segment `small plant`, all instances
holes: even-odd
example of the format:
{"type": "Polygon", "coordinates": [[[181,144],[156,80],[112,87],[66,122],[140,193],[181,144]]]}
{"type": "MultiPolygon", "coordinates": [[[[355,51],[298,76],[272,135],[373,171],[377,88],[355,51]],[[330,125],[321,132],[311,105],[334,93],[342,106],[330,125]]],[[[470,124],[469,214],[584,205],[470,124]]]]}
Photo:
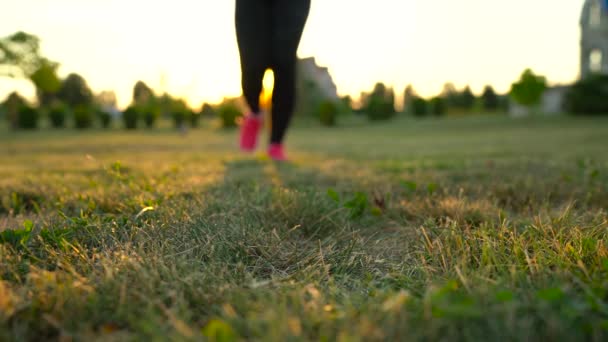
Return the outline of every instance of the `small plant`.
{"type": "Polygon", "coordinates": [[[407,190],[408,193],[415,193],[417,190],[418,186],[416,182],[406,180],[402,180],[401,183],[402,187],[407,190]]]}
{"type": "Polygon", "coordinates": [[[48,113],[50,122],[53,128],[65,128],[66,118],[69,112],[68,108],[64,105],[60,103],[52,105],[48,113]]]}
{"type": "Polygon", "coordinates": [[[344,207],[350,210],[350,214],[351,218],[360,218],[364,214],[366,209],[368,206],[368,198],[366,194],[361,192],[357,192],[352,199],[344,203],[344,207]]]}
{"type": "MultiPolygon", "coordinates": [[[[362,192],[356,192],[352,198],[342,203],[339,194],[333,189],[328,189],[327,194],[329,198],[330,198],[339,205],[341,205],[350,212],[350,217],[354,219],[362,217],[369,206],[368,196],[362,192]]],[[[375,213],[372,207],[372,213],[376,214],[375,213]]]]}
{"type": "Polygon", "coordinates": [[[25,247],[32,236],[32,232],[34,225],[31,220],[26,220],[23,224],[23,228],[19,229],[11,229],[0,232],[0,243],[7,243],[12,245],[16,247],[25,247]]]}
{"type": "Polygon", "coordinates": [[[318,116],[320,121],[323,126],[331,127],[336,125],[336,120],[338,113],[338,107],[334,102],[329,100],[324,100],[320,105],[318,111],[318,116]]]}
{"type": "Polygon", "coordinates": [[[122,114],[124,124],[126,129],[130,130],[134,130],[137,129],[138,121],[140,116],[139,112],[135,106],[130,106],[124,111],[123,116],[122,114]]]}
{"type": "Polygon", "coordinates": [[[78,129],[86,129],[91,127],[93,123],[93,111],[87,106],[76,106],[73,110],[73,115],[75,127],[78,129]]]}
{"type": "Polygon", "coordinates": [[[218,115],[221,121],[221,128],[233,128],[237,126],[237,119],[242,115],[240,110],[234,105],[230,104],[223,104],[218,110],[218,115]]]}
{"type": "Polygon", "coordinates": [[[38,128],[39,119],[40,115],[38,110],[34,108],[30,107],[24,104],[18,111],[18,127],[21,129],[34,129],[38,128]]]}

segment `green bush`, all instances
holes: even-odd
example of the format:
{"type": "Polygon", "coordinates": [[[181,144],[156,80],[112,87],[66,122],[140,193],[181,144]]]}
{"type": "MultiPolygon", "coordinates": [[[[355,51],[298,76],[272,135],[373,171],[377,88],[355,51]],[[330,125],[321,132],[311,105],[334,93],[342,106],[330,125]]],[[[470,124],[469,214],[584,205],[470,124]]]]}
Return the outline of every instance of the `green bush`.
{"type": "Polygon", "coordinates": [[[86,129],[92,127],[94,119],[94,114],[92,109],[87,106],[84,105],[80,106],[76,106],[73,110],[73,115],[75,127],[78,129],[86,129]]]}
{"type": "Polygon", "coordinates": [[[491,111],[495,111],[499,109],[500,105],[500,99],[499,97],[491,86],[486,86],[484,89],[482,96],[482,101],[484,110],[491,111]]]}
{"type": "Polygon", "coordinates": [[[541,76],[535,75],[531,69],[527,69],[521,74],[520,80],[512,84],[510,94],[513,99],[519,104],[524,106],[531,107],[540,103],[542,99],[542,96],[546,88],[546,79],[541,76]]]}
{"type": "Polygon", "coordinates": [[[387,99],[376,95],[372,95],[369,99],[365,111],[369,119],[373,121],[386,120],[392,118],[396,113],[391,99],[387,99]]]}
{"type": "Polygon", "coordinates": [[[97,114],[101,124],[101,127],[105,129],[109,128],[112,121],[112,115],[106,111],[105,111],[101,109],[97,111],[97,114]]]}
{"type": "Polygon", "coordinates": [[[124,112],[122,116],[124,124],[126,129],[130,130],[134,130],[137,129],[139,117],[140,115],[138,109],[134,106],[129,106],[124,112]]]}
{"type": "Polygon", "coordinates": [[[144,120],[144,122],[147,128],[153,128],[155,125],[157,121],[160,116],[160,111],[156,108],[152,106],[147,107],[149,108],[142,108],[138,110],[142,115],[144,120]]]}
{"type": "Polygon", "coordinates": [[[330,100],[324,100],[319,106],[318,111],[318,115],[320,122],[323,126],[331,127],[336,125],[336,121],[338,114],[338,107],[336,103],[330,100]]]}
{"type": "Polygon", "coordinates": [[[201,114],[194,111],[189,111],[188,116],[189,114],[189,121],[192,128],[198,128],[201,115],[201,114]]]}
{"type": "Polygon", "coordinates": [[[38,128],[38,126],[40,115],[38,110],[34,108],[30,107],[26,105],[24,105],[19,108],[18,115],[18,128],[23,129],[34,129],[38,128]]]}
{"type": "Polygon", "coordinates": [[[445,115],[447,110],[447,106],[446,102],[443,98],[438,96],[433,98],[429,101],[428,106],[432,114],[436,116],[441,116],[445,115]]]}
{"type": "Polygon", "coordinates": [[[172,113],[172,117],[174,124],[175,128],[183,128],[183,127],[189,113],[185,110],[177,110],[172,113]]]}
{"type": "Polygon", "coordinates": [[[567,111],[575,115],[608,115],[608,75],[592,75],[577,82],[570,88],[566,94],[565,101],[565,106],[567,111]]]}
{"type": "Polygon", "coordinates": [[[217,112],[218,116],[221,121],[221,126],[224,128],[233,128],[237,126],[237,119],[242,116],[241,112],[235,105],[231,104],[225,104],[221,105],[217,112]]]}
{"type": "Polygon", "coordinates": [[[72,107],[83,106],[91,106],[93,103],[94,96],[85,79],[80,75],[72,73],[65,78],[58,90],[57,97],[59,99],[64,103],[72,107]]]}
{"type": "Polygon", "coordinates": [[[511,99],[509,95],[499,95],[498,98],[498,110],[506,113],[507,111],[508,113],[511,105],[511,99]]]}
{"type": "Polygon", "coordinates": [[[26,100],[16,92],[12,92],[6,99],[2,104],[3,105],[6,118],[10,124],[11,128],[15,129],[19,129],[19,112],[23,106],[27,106],[26,100]]]}
{"type": "Polygon", "coordinates": [[[420,117],[425,116],[428,114],[429,110],[429,105],[428,101],[422,98],[418,97],[417,97],[412,100],[411,108],[412,106],[412,111],[413,115],[420,117]]]}
{"type": "Polygon", "coordinates": [[[184,129],[187,120],[190,120],[190,113],[191,111],[187,103],[182,99],[169,99],[169,105],[168,112],[170,113],[174,123],[174,126],[178,129],[184,129]]]}
{"type": "Polygon", "coordinates": [[[210,105],[206,103],[204,104],[203,105],[200,113],[200,117],[207,118],[215,118],[217,114],[216,113],[214,108],[210,105]]]}
{"type": "Polygon", "coordinates": [[[61,104],[54,104],[50,109],[48,113],[50,121],[53,128],[65,128],[66,119],[69,114],[69,109],[65,105],[61,104]]]}

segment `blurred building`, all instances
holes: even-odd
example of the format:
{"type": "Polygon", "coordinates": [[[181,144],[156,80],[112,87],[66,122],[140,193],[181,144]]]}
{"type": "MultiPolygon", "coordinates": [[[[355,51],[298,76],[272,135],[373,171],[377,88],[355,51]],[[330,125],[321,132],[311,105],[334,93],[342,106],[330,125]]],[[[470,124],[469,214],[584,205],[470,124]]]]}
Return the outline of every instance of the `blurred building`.
{"type": "Polygon", "coordinates": [[[608,74],[608,7],[608,2],[605,0],[586,0],[583,9],[581,17],[581,30],[582,34],[581,43],[581,53],[580,76],[583,78],[590,74],[597,73],[608,74]]]}
{"type": "Polygon", "coordinates": [[[314,57],[309,57],[299,60],[299,76],[301,81],[309,84],[309,86],[313,86],[319,90],[324,96],[330,99],[338,99],[337,88],[330,74],[329,69],[318,65],[314,57]]]}
{"type": "Polygon", "coordinates": [[[318,65],[314,57],[300,59],[298,63],[298,70],[297,91],[296,112],[300,115],[312,115],[316,113],[321,103],[328,100],[335,101],[339,99],[336,86],[327,67],[323,67],[318,65]]]}
{"type": "MultiPolygon", "coordinates": [[[[580,67],[580,77],[583,78],[596,73],[608,74],[608,0],[586,0],[583,6],[580,23],[581,27],[581,39],[580,48],[581,52],[580,67]]],[[[543,95],[541,103],[539,107],[536,111],[546,114],[555,114],[564,112],[564,99],[569,87],[562,85],[548,88],[543,95]]],[[[530,109],[511,101],[509,113],[514,116],[524,116],[529,114],[530,109]]]]}

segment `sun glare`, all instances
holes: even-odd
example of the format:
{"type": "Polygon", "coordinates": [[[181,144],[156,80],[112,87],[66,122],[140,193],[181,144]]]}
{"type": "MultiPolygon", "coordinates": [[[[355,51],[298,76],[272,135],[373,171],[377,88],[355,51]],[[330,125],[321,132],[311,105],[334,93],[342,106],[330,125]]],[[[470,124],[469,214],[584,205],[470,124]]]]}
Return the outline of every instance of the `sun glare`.
{"type": "Polygon", "coordinates": [[[272,95],[274,87],[274,74],[271,70],[267,70],[264,77],[263,82],[263,90],[260,96],[260,107],[266,111],[270,111],[272,105],[271,103],[272,95]]]}

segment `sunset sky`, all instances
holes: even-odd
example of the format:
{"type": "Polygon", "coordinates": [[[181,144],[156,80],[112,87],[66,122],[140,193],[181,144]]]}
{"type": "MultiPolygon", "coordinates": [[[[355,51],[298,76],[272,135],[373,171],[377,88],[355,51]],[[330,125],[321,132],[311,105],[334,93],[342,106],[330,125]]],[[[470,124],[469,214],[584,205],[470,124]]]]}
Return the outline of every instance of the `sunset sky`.
{"type": "MultiPolygon", "coordinates": [[[[486,83],[504,92],[527,66],[546,76],[552,84],[570,82],[578,77],[580,28],[579,21],[583,0],[374,0],[312,0],[313,5],[299,53],[301,57],[315,56],[320,64],[328,67],[342,95],[355,95],[372,88],[375,82],[382,81],[395,87],[400,94],[409,83],[422,95],[432,95],[439,92],[445,82],[450,81],[460,87],[469,83],[478,93],[486,83]]],[[[41,38],[43,54],[61,64],[60,75],[76,72],[84,76],[95,91],[115,90],[122,106],[130,101],[132,85],[138,80],[143,80],[158,91],[165,90],[172,94],[186,98],[193,105],[198,106],[204,101],[215,102],[226,96],[240,95],[240,73],[233,21],[234,1],[228,0],[2,0],[0,7],[0,37],[21,30],[35,34],[41,38]]],[[[27,82],[0,78],[0,100],[10,91],[17,89],[25,95],[32,96],[33,91],[27,82]]]]}

